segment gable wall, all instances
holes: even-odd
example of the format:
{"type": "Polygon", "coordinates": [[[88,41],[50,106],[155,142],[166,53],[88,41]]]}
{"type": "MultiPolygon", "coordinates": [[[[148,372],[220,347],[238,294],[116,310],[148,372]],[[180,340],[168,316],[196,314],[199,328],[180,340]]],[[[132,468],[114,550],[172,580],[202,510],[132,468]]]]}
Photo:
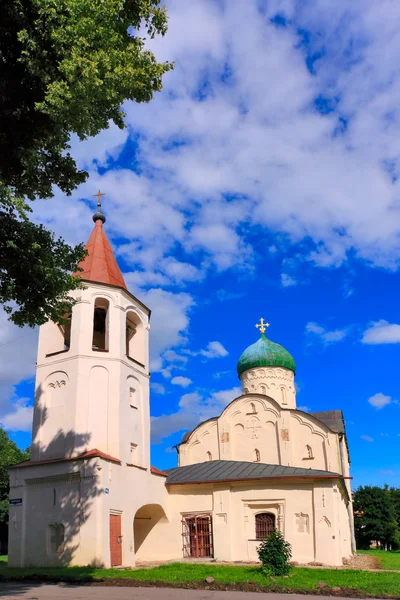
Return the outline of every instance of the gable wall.
{"type": "Polygon", "coordinates": [[[229,460],[256,461],[259,454],[259,462],[341,472],[341,464],[339,450],[339,436],[327,428],[324,424],[308,414],[295,410],[284,410],[272,399],[262,395],[251,394],[242,396],[230,404],[217,419],[210,420],[199,426],[190,436],[186,443],[180,445],[179,467],[209,460],[209,451],[213,460],[229,460]]]}

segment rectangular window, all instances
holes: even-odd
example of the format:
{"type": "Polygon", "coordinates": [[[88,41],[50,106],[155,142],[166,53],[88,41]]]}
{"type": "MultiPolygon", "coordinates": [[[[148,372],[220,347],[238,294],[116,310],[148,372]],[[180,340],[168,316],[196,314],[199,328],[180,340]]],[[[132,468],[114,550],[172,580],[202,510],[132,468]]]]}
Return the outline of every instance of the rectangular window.
{"type": "Polygon", "coordinates": [[[136,408],[137,408],[137,395],[136,390],[132,387],[130,387],[129,390],[129,396],[130,406],[136,408]]]}
{"type": "Polygon", "coordinates": [[[54,523],[56,524],[49,525],[50,547],[52,554],[60,554],[64,552],[65,540],[65,529],[64,525],[59,523],[54,523]]]}
{"type": "Polygon", "coordinates": [[[130,464],[138,465],[138,448],[137,444],[130,443],[130,464]]]}

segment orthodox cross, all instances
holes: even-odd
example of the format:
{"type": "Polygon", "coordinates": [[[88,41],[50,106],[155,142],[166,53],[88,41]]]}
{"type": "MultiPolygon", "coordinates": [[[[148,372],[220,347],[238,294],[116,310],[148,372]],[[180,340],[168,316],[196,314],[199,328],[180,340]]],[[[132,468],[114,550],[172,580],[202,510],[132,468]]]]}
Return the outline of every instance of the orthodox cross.
{"type": "Polygon", "coordinates": [[[105,193],[101,193],[99,188],[97,194],[92,195],[95,197],[97,197],[97,206],[99,211],[101,212],[101,197],[105,195],[105,193]]]}
{"type": "Polygon", "coordinates": [[[264,320],[262,317],[260,320],[260,323],[255,325],[260,331],[261,334],[264,334],[266,330],[270,325],[269,323],[264,322],[264,320]]]}
{"type": "Polygon", "coordinates": [[[258,420],[259,419],[253,418],[248,421],[247,428],[251,433],[251,439],[258,439],[258,434],[257,429],[261,428],[261,425],[258,420]]]}

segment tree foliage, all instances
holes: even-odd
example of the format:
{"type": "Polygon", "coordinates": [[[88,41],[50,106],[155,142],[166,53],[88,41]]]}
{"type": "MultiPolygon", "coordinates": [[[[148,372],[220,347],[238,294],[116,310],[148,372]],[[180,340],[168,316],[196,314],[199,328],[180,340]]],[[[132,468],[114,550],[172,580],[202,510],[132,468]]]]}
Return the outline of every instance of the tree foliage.
{"type": "Polygon", "coordinates": [[[21,451],[17,446],[10,438],[6,431],[0,426],[0,522],[8,522],[9,492],[9,481],[8,468],[14,464],[30,459],[30,450],[21,451]]]}
{"type": "Polygon", "coordinates": [[[399,495],[400,491],[394,488],[390,489],[386,486],[382,487],[374,486],[361,486],[354,492],[354,511],[355,533],[357,545],[360,549],[367,549],[373,540],[385,548],[397,548],[400,544],[400,523],[399,518],[400,514],[399,495]]]}
{"type": "Polygon", "coordinates": [[[168,15],[158,0],[26,0],[11,0],[0,3],[0,60],[2,69],[0,83],[0,205],[8,218],[0,220],[0,235],[3,241],[0,268],[0,303],[15,302],[21,309],[17,317],[11,317],[17,324],[40,323],[49,301],[53,310],[70,289],[77,285],[69,275],[70,264],[75,265],[84,256],[82,247],[71,248],[44,230],[31,224],[26,214],[29,210],[23,199],[51,198],[55,184],[67,195],[87,178],[87,173],[78,169],[70,153],[69,137],[73,132],[81,139],[96,135],[113,121],[119,127],[124,127],[122,105],[124,101],[148,102],[162,87],[162,76],[173,67],[171,63],[158,63],[152,52],[146,49],[144,36],[165,35],[168,15]],[[28,280],[33,291],[31,303],[27,304],[27,296],[19,292],[28,280]],[[23,245],[17,242],[20,234],[28,244],[29,262],[23,258],[23,245]],[[23,262],[14,272],[10,272],[11,260],[18,253],[23,262]],[[50,274],[58,279],[53,287],[47,284],[50,274]],[[48,294],[42,300],[39,291],[43,285],[48,294]],[[35,278],[28,276],[34,260],[35,278]],[[5,237],[10,231],[15,235],[9,240],[5,237]],[[36,252],[44,241],[42,252],[36,252]]]}
{"type": "Polygon", "coordinates": [[[292,555],[291,547],[290,543],[286,541],[282,534],[279,530],[275,529],[260,545],[257,549],[258,555],[264,569],[273,575],[280,576],[287,575],[290,570],[290,566],[289,562],[292,555]]]}

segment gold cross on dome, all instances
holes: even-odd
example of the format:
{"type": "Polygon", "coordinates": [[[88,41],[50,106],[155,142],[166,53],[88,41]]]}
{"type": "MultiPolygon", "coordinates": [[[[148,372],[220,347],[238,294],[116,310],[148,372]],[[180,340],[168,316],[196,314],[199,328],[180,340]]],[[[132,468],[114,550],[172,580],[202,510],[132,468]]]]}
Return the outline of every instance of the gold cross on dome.
{"type": "Polygon", "coordinates": [[[269,323],[264,322],[264,320],[265,319],[261,318],[259,323],[255,325],[260,331],[261,334],[264,334],[266,330],[270,325],[269,323]]]}
{"type": "Polygon", "coordinates": [[[97,194],[92,195],[95,197],[97,197],[98,201],[97,200],[97,205],[100,210],[101,206],[101,197],[105,195],[105,193],[101,193],[99,188],[97,194]]]}

